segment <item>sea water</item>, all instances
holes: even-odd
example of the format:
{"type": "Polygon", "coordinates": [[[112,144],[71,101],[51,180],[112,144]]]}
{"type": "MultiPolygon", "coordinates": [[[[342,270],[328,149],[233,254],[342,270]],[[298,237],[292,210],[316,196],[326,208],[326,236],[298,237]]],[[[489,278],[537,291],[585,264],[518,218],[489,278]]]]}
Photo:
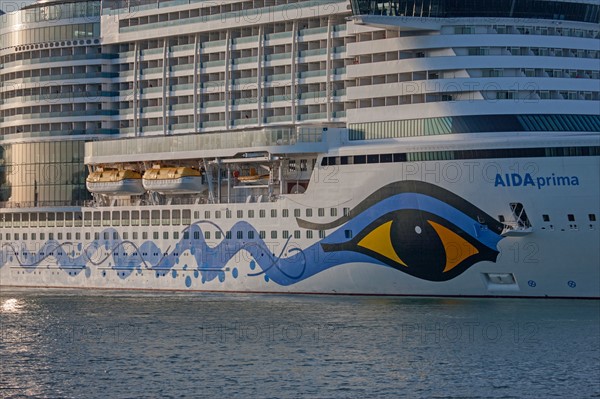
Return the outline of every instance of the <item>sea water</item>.
{"type": "Polygon", "coordinates": [[[73,291],[9,291],[3,288],[0,295],[0,397],[123,398],[199,397],[220,398],[295,398],[299,397],[322,398],[433,398],[577,398],[600,397],[600,301],[503,299],[446,299],[257,295],[219,295],[133,294],[73,291]]]}

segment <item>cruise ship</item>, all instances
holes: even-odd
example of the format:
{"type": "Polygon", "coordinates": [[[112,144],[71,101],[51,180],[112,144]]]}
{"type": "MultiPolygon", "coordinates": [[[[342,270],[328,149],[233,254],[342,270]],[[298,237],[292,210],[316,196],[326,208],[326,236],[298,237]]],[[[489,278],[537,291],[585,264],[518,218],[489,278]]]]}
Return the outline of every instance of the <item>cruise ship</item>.
{"type": "Polygon", "coordinates": [[[192,0],[48,0],[0,12],[0,288],[12,287],[102,290],[434,296],[600,298],[600,2],[596,0],[242,0],[220,1],[192,0]]]}

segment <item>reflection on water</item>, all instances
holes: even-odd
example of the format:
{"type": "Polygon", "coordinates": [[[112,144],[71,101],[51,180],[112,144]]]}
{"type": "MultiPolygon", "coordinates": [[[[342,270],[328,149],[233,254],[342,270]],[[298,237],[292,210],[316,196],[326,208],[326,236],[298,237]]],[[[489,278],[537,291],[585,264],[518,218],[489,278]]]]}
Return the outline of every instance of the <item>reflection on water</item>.
{"type": "Polygon", "coordinates": [[[53,397],[161,397],[168,396],[223,397],[433,397],[592,397],[600,394],[600,301],[537,300],[368,298],[301,296],[187,295],[80,295],[76,292],[35,292],[13,291],[0,293],[0,397],[15,395],[53,397]]]}

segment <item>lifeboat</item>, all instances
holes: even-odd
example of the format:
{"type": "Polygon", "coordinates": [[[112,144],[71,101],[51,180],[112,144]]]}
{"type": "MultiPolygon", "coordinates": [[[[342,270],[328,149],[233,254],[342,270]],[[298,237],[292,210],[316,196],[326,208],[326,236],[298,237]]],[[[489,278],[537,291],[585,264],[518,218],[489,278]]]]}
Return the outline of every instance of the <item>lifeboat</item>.
{"type": "Polygon", "coordinates": [[[111,196],[124,196],[141,195],[145,193],[142,183],[142,178],[141,174],[132,170],[107,170],[99,169],[88,176],[86,180],[86,187],[91,193],[100,194],[111,196]]]}
{"type": "Polygon", "coordinates": [[[149,191],[153,191],[162,194],[190,194],[199,193],[206,190],[206,184],[204,184],[201,172],[195,169],[187,167],[154,167],[145,172],[142,180],[144,188],[149,191]]]}
{"type": "Polygon", "coordinates": [[[269,174],[265,174],[263,175],[262,175],[240,176],[236,178],[240,181],[239,182],[245,185],[267,185],[269,182],[270,175],[269,174]]]}

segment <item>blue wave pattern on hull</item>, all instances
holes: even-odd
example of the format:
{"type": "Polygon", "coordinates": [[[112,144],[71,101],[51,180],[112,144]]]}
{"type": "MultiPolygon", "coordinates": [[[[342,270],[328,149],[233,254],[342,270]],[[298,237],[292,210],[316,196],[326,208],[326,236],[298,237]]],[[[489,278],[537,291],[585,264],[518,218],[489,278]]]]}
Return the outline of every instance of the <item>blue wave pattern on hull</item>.
{"type": "MultiPolygon", "coordinates": [[[[211,247],[205,240],[202,226],[211,225],[224,233],[222,229],[210,220],[197,221],[181,231],[183,238],[166,250],[162,250],[152,241],[146,241],[138,247],[134,242],[121,239],[116,229],[108,228],[99,234],[116,239],[96,240],[83,249],[81,243],[49,241],[35,254],[24,246],[19,250],[9,243],[4,244],[0,253],[0,267],[15,261],[24,269],[32,273],[47,258],[54,258],[60,270],[75,276],[83,272],[90,278],[93,266],[99,269],[105,277],[108,271],[116,272],[119,278],[126,279],[134,272],[153,271],[157,278],[167,276],[177,277],[179,271],[192,271],[195,279],[201,278],[201,282],[226,281],[227,266],[235,256],[244,256],[251,270],[246,278],[260,278],[284,286],[295,284],[328,269],[350,263],[367,263],[391,267],[428,281],[445,281],[457,276],[474,264],[482,260],[495,261],[497,253],[496,247],[500,239],[498,223],[463,199],[433,185],[436,195],[408,192],[375,198],[370,206],[345,221],[327,237],[305,248],[301,248],[290,237],[274,254],[263,239],[223,239],[218,245],[211,247]],[[441,226],[457,235],[456,243],[460,242],[472,249],[463,258],[450,262],[448,239],[442,240],[439,236],[439,227],[435,231],[430,226],[441,226]],[[390,225],[389,247],[382,243],[384,248],[392,248],[397,254],[379,253],[377,248],[368,248],[364,243],[370,233],[387,224],[390,225]],[[188,264],[180,265],[181,257],[188,250],[195,260],[197,267],[188,270],[188,264]],[[421,233],[425,225],[431,228],[428,235],[421,233]],[[453,206],[443,201],[451,195],[453,206]],[[421,260],[424,254],[432,254],[433,258],[421,260]],[[485,224],[480,221],[480,213],[486,220],[485,224]],[[70,247],[77,247],[78,257],[70,247]],[[101,255],[99,251],[103,246],[105,254],[101,255]],[[477,213],[477,220],[473,215],[474,209],[477,213]],[[400,259],[410,259],[407,264],[400,259]]],[[[251,231],[254,237],[259,237],[259,232],[247,221],[239,221],[230,229],[232,237],[241,231],[243,237],[248,237],[251,231]]],[[[230,276],[235,279],[239,277],[238,268],[232,268],[230,276]]],[[[192,286],[192,276],[187,276],[184,283],[188,287],[192,286]]],[[[420,182],[418,187],[431,189],[432,185],[420,182]]]]}

